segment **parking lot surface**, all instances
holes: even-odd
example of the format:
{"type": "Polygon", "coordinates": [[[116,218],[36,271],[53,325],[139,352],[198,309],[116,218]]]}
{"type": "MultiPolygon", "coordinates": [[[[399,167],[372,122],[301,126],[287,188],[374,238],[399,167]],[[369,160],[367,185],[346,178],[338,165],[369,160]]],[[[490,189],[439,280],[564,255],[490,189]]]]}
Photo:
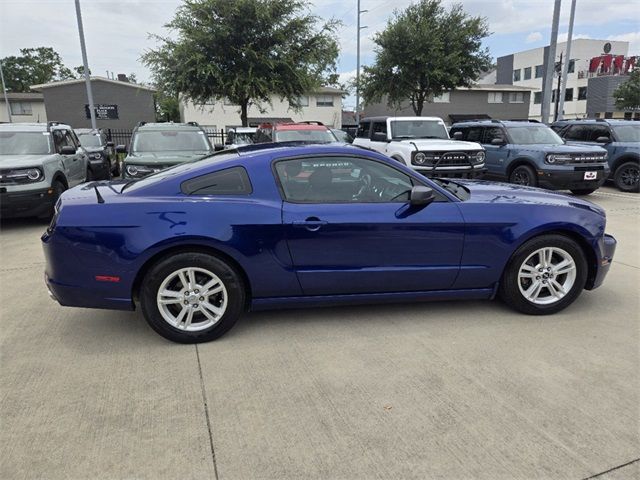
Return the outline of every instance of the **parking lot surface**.
{"type": "Polygon", "coordinates": [[[604,188],[589,197],[608,211],[608,231],[619,240],[615,260],[604,286],[584,294],[568,309],[551,317],[530,317],[513,312],[499,302],[449,302],[249,313],[221,340],[199,346],[171,344],[149,329],[140,313],[63,308],[49,299],[43,281],[44,264],[39,237],[47,224],[33,220],[3,221],[0,237],[0,292],[1,478],[152,478],[282,479],[287,478],[385,479],[394,478],[478,478],[482,479],[587,478],[607,471],[599,479],[640,478],[640,299],[640,196],[604,188]]]}

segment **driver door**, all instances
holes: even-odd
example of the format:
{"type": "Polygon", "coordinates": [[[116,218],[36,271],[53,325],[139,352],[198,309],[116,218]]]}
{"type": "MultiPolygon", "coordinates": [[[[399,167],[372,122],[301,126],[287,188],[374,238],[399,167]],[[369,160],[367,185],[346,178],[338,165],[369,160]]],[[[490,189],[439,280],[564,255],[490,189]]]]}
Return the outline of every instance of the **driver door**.
{"type": "Polygon", "coordinates": [[[442,196],[426,207],[411,207],[408,203],[408,192],[417,180],[385,163],[362,157],[324,156],[282,160],[275,164],[283,195],[283,225],[293,265],[305,295],[319,295],[443,290],[451,287],[459,271],[464,237],[464,223],[457,206],[442,196]]]}

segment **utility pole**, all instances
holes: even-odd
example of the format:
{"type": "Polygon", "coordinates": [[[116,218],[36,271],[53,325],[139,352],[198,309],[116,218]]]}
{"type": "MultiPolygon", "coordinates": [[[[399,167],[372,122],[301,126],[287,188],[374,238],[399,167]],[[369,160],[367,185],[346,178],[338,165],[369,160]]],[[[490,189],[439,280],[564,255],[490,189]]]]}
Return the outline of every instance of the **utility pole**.
{"type": "Polygon", "coordinates": [[[356,123],[359,127],[360,115],[360,34],[361,30],[367,28],[367,26],[360,27],[360,15],[368,11],[369,10],[360,10],[360,0],[357,0],[357,58],[356,81],[356,106],[355,110],[356,118],[356,123]]]}
{"type": "Polygon", "coordinates": [[[2,84],[4,98],[6,106],[8,118],[8,123],[12,123],[12,120],[10,104],[9,102],[4,79],[1,61],[0,64],[0,76],[2,84]]]}
{"type": "Polygon", "coordinates": [[[554,65],[554,70],[558,75],[558,79],[556,91],[555,107],[554,116],[554,122],[558,120],[560,99],[561,99],[561,83],[563,76],[562,77],[563,65],[563,54],[561,51],[560,55],[560,59],[558,63],[554,65]]]}
{"type": "Polygon", "coordinates": [[[556,54],[557,40],[561,2],[561,0],[555,0],[551,36],[549,49],[546,61],[546,68],[542,92],[541,119],[542,123],[548,123],[551,104],[551,100],[553,85],[553,78],[556,54]]]}
{"type": "MultiPolygon", "coordinates": [[[[562,70],[562,83],[560,97],[560,101],[557,116],[557,120],[562,120],[563,118],[565,95],[566,87],[568,76],[568,68],[571,61],[571,53],[572,35],[575,17],[576,0],[572,0],[568,30],[568,34],[565,53],[566,60],[562,70]]],[[[575,70],[575,63],[574,68],[575,70]]]]}
{"type": "Polygon", "coordinates": [[[92,92],[89,67],[88,64],[84,34],[80,5],[79,0],[75,0],[76,11],[78,27],[81,49],[83,61],[83,65],[89,108],[92,130],[97,128],[96,124],[95,111],[92,92]]]}

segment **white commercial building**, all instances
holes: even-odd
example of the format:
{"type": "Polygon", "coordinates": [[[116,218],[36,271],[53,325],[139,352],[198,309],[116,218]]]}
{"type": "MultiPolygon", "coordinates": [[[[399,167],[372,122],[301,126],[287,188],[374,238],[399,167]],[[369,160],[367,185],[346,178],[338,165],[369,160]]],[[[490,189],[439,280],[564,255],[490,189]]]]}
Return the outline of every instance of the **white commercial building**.
{"type": "MultiPolygon", "coordinates": [[[[340,128],[342,121],[342,100],[343,90],[331,87],[322,87],[317,91],[300,97],[301,111],[295,111],[287,101],[275,96],[271,99],[271,105],[265,104],[260,106],[250,105],[248,112],[248,120],[249,126],[257,126],[262,123],[281,121],[319,121],[330,127],[340,128]]],[[[227,101],[214,101],[210,103],[196,105],[189,101],[181,101],[180,108],[182,122],[194,121],[203,126],[226,130],[232,127],[241,126],[239,105],[234,105],[227,101]]]]}
{"type": "MultiPolygon", "coordinates": [[[[47,122],[47,118],[43,95],[40,93],[17,93],[9,92],[7,95],[9,102],[11,114],[11,121],[15,123],[47,122]]],[[[8,122],[9,118],[5,101],[4,96],[0,94],[0,123],[8,122]]]]}
{"type": "MultiPolygon", "coordinates": [[[[587,39],[574,39],[571,45],[571,56],[567,78],[564,108],[564,118],[582,118],[586,116],[587,110],[587,89],[588,79],[596,73],[589,72],[591,59],[605,54],[616,56],[629,54],[629,42],[587,39]]],[[[513,84],[513,85],[533,88],[529,113],[529,119],[541,120],[541,108],[543,79],[547,66],[548,46],[524,51],[497,58],[496,84],[513,84]]],[[[566,42],[557,43],[555,62],[559,61],[562,53],[563,64],[566,60],[566,42]]],[[[554,75],[553,89],[554,93],[551,108],[551,120],[555,109],[555,91],[557,87],[558,76],[554,75]]]]}

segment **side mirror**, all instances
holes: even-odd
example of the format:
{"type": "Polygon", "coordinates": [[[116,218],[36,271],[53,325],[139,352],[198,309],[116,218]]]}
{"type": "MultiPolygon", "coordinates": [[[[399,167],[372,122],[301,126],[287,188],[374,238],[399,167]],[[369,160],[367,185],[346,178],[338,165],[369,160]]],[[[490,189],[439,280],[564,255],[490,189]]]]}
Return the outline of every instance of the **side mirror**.
{"type": "Polygon", "coordinates": [[[610,138],[605,136],[600,136],[602,137],[597,137],[596,140],[597,143],[604,143],[602,144],[610,143],[610,138]]]}
{"type": "Polygon", "coordinates": [[[374,132],[372,135],[372,141],[382,142],[386,142],[388,141],[386,133],[378,132],[374,132]]]}
{"type": "Polygon", "coordinates": [[[109,140],[106,144],[107,147],[114,147],[114,142],[110,141],[109,140]]]}
{"type": "Polygon", "coordinates": [[[435,198],[434,192],[431,188],[419,185],[415,186],[411,189],[409,203],[415,206],[425,206],[433,202],[435,198]]]}
{"type": "Polygon", "coordinates": [[[214,144],[214,151],[219,151],[224,150],[224,145],[222,144],[214,144]]]}
{"type": "Polygon", "coordinates": [[[463,136],[463,134],[461,131],[457,131],[452,134],[452,139],[457,140],[462,140],[463,136]]]}
{"type": "Polygon", "coordinates": [[[506,143],[504,139],[499,137],[491,140],[491,145],[495,145],[499,146],[501,145],[505,145],[506,143]]]}
{"type": "Polygon", "coordinates": [[[76,148],[72,146],[62,146],[61,149],[60,153],[63,155],[74,155],[76,152],[76,148]]]}
{"type": "Polygon", "coordinates": [[[125,145],[117,145],[116,147],[116,151],[117,153],[121,153],[125,154],[127,153],[127,149],[125,145]]]}

